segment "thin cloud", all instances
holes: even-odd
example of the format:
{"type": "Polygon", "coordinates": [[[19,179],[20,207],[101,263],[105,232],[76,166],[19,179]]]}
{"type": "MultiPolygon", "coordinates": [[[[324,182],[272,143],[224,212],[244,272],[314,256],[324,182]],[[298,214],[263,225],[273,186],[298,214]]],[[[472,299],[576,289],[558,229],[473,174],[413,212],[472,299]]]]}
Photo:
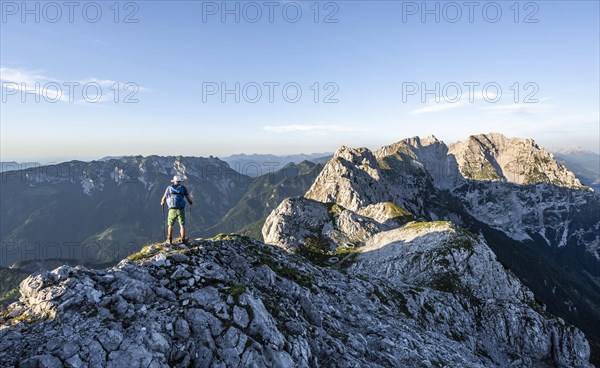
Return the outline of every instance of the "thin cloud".
{"type": "Polygon", "coordinates": [[[353,127],[337,125],[311,125],[293,124],[291,125],[263,126],[263,130],[270,132],[277,133],[295,133],[318,134],[323,134],[342,133],[363,131],[367,131],[369,129],[353,127]]]}
{"type": "Polygon", "coordinates": [[[495,113],[506,114],[525,115],[529,115],[534,113],[543,112],[550,110],[555,106],[548,104],[544,103],[552,98],[546,97],[541,99],[535,103],[517,103],[498,105],[482,107],[481,106],[480,110],[489,111],[495,113]]]}
{"type": "MultiPolygon", "coordinates": [[[[24,69],[19,69],[4,67],[0,66],[0,82],[5,83],[10,83],[12,88],[20,92],[24,92],[33,93],[53,101],[57,101],[75,103],[88,103],[81,96],[83,86],[90,83],[94,83],[100,86],[102,95],[95,103],[112,101],[114,91],[110,91],[117,83],[120,89],[127,83],[110,80],[104,80],[93,77],[86,78],[81,80],[67,81],[54,78],[44,75],[44,71],[38,70],[33,71],[24,69]],[[73,85],[75,96],[69,96],[69,83],[79,83],[78,87],[73,85]],[[60,92],[54,86],[50,86],[51,83],[60,85],[60,92]]],[[[138,91],[145,91],[145,88],[138,87],[138,91]]],[[[2,88],[8,88],[6,85],[2,88]]]]}
{"type": "Polygon", "coordinates": [[[50,78],[46,77],[42,75],[43,71],[38,70],[36,71],[21,70],[10,68],[0,66],[0,80],[6,82],[22,83],[31,84],[42,81],[46,82],[57,81],[50,78]]]}
{"type": "Polygon", "coordinates": [[[437,112],[456,108],[463,106],[464,106],[464,103],[458,102],[454,102],[456,103],[441,103],[416,109],[409,112],[409,115],[413,116],[416,115],[427,113],[437,112]]]}
{"type": "MultiPolygon", "coordinates": [[[[466,92],[460,95],[446,96],[445,98],[433,99],[429,99],[425,107],[415,109],[409,112],[408,115],[413,116],[421,114],[431,113],[464,107],[471,105],[483,103],[492,104],[492,101],[501,101],[504,97],[494,92],[479,90],[475,90],[470,94],[466,92]]],[[[482,107],[481,110],[495,110],[499,111],[512,110],[513,112],[517,110],[524,111],[524,108],[514,107],[507,107],[512,105],[496,105],[491,107],[482,107]]],[[[539,101],[544,102],[550,98],[546,98],[539,101]]]]}

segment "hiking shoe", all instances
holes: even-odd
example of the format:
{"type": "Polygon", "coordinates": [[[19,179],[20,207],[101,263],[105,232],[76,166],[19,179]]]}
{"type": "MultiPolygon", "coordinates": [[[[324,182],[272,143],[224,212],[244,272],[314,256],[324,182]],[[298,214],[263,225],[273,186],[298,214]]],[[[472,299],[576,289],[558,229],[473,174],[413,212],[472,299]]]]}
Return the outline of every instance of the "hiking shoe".
{"type": "Polygon", "coordinates": [[[189,240],[189,238],[180,238],[180,244],[182,245],[187,244],[187,243],[189,240]]]}

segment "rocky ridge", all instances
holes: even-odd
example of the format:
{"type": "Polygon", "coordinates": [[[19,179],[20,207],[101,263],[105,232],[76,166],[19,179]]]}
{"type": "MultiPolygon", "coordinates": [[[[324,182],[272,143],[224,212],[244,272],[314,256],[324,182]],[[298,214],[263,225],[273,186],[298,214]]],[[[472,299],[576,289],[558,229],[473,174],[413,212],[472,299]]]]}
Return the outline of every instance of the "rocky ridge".
{"type": "MultiPolygon", "coordinates": [[[[367,208],[391,205],[411,214],[413,219],[424,221],[448,220],[468,228],[503,257],[506,262],[543,297],[544,303],[549,303],[553,311],[570,318],[594,337],[600,295],[594,280],[600,269],[600,196],[577,181],[544,150],[538,147],[532,140],[510,139],[497,134],[470,137],[467,141],[449,147],[434,137],[406,139],[372,152],[367,149],[340,148],[323,170],[304,198],[292,198],[285,201],[267,217],[263,231],[264,240],[302,254],[307,250],[321,252],[336,257],[351,250],[363,255],[366,249],[383,237],[388,237],[388,243],[395,243],[388,235],[399,231],[410,218],[394,224],[387,219],[365,214],[367,208]],[[526,157],[531,162],[533,171],[544,171],[543,175],[527,176],[527,181],[513,182],[512,158],[526,157]],[[472,155],[472,146],[481,149],[472,155]],[[530,262],[537,258],[540,266],[530,262]]],[[[384,277],[393,279],[394,266],[386,266],[384,259],[378,259],[378,266],[372,266],[371,273],[377,275],[385,270],[384,277]]],[[[402,256],[392,256],[399,265],[406,261],[402,256]]]]}
{"type": "Polygon", "coordinates": [[[394,203],[421,218],[431,220],[446,218],[459,221],[442,201],[444,190],[472,216],[492,227],[501,230],[517,241],[540,240],[552,247],[570,246],[580,248],[586,256],[600,260],[600,196],[583,185],[545,150],[539,147],[530,139],[508,138],[496,133],[485,135],[470,136],[467,140],[448,146],[434,137],[406,139],[372,152],[367,149],[340,148],[304,196],[323,203],[335,203],[355,212],[366,206],[383,202],[394,203]]]}
{"type": "Polygon", "coordinates": [[[399,153],[406,159],[414,161],[423,166],[430,175],[436,186],[441,189],[448,189],[463,184],[468,180],[483,181],[496,181],[523,184],[550,183],[557,186],[581,189],[585,188],[572,172],[568,171],[565,167],[555,160],[554,156],[543,148],[538,146],[532,139],[510,138],[498,133],[471,135],[465,140],[448,145],[433,136],[422,139],[418,137],[408,138],[388,146],[384,146],[375,152],[376,157],[381,158],[399,153]]]}
{"type": "Polygon", "coordinates": [[[373,244],[371,251],[360,254],[355,262],[347,261],[328,267],[320,266],[278,248],[242,237],[226,236],[211,240],[196,239],[190,249],[172,251],[153,245],[108,270],[90,270],[80,267],[63,266],[53,271],[31,276],[21,283],[21,301],[11,305],[7,320],[0,330],[0,364],[24,367],[121,367],[205,366],[238,367],[336,366],[340,367],[443,366],[481,367],[517,365],[534,367],[567,366],[588,366],[589,348],[581,332],[544,312],[534,301],[531,294],[496,263],[492,253],[480,242],[444,223],[421,227],[406,226],[401,234],[389,235],[398,242],[377,248],[393,252],[414,251],[407,263],[394,267],[394,279],[387,281],[383,273],[371,274],[380,257],[391,267],[395,259],[378,253],[373,244]],[[471,291],[476,282],[494,282],[467,299],[430,281],[441,268],[457,274],[455,287],[471,291]],[[455,237],[474,241],[470,246],[439,241],[455,237]],[[408,271],[419,263],[424,273],[417,275],[408,271]],[[484,276],[491,264],[493,272],[484,276]]]}

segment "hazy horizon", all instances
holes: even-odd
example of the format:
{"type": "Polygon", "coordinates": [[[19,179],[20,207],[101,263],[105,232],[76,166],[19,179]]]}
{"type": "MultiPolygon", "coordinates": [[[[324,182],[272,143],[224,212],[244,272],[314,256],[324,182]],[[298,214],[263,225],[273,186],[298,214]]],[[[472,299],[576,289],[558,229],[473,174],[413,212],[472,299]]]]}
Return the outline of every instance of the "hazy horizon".
{"type": "MultiPolygon", "coordinates": [[[[138,153],[116,154],[108,154],[97,157],[96,156],[90,157],[81,156],[77,157],[58,157],[50,160],[46,158],[6,159],[2,156],[0,162],[15,162],[20,163],[33,162],[43,164],[49,164],[72,161],[96,161],[108,157],[142,156],[144,157],[156,155],[159,156],[176,156],[199,157],[206,157],[213,156],[221,159],[237,155],[274,155],[280,157],[300,155],[314,155],[321,154],[324,156],[334,153],[341,145],[328,151],[318,152],[296,152],[286,153],[262,152],[232,152],[219,155],[211,153],[195,154],[163,153],[165,154],[153,153],[138,153]]],[[[548,146],[541,144],[537,139],[533,140],[541,147],[552,153],[568,150],[581,150],[600,155],[600,149],[593,150],[582,146],[566,144],[562,146],[548,146]]],[[[405,137],[397,140],[384,143],[378,146],[351,146],[355,148],[365,147],[373,151],[383,146],[394,143],[398,141],[409,137],[405,137]]],[[[441,141],[450,144],[460,141],[447,141],[436,136],[441,141]]],[[[532,138],[530,137],[508,137],[511,138],[532,138]]],[[[424,138],[424,135],[419,138],[424,138]]]]}

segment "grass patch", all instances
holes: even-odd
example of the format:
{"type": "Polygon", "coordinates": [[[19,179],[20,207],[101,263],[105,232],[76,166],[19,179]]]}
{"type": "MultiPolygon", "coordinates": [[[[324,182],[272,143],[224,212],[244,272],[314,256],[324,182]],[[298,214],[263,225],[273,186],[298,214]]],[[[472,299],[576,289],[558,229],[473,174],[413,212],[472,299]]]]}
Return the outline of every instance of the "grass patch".
{"type": "Polygon", "coordinates": [[[0,305],[8,305],[18,300],[20,295],[18,286],[15,288],[11,289],[1,294],[0,295],[0,305]]]}
{"type": "Polygon", "coordinates": [[[247,289],[245,285],[239,284],[240,285],[235,285],[229,288],[228,292],[227,290],[228,295],[232,296],[233,297],[237,300],[241,295],[247,291],[247,289]]]}
{"type": "Polygon", "coordinates": [[[385,202],[386,211],[392,218],[401,217],[413,217],[412,213],[411,213],[399,206],[394,203],[390,202],[385,202]]]}
{"type": "Polygon", "coordinates": [[[374,285],[374,289],[373,294],[379,299],[381,303],[389,307],[396,308],[402,313],[407,316],[411,316],[410,312],[407,305],[407,299],[402,293],[397,290],[393,289],[389,289],[382,291],[378,286],[374,285]]]}
{"type": "Polygon", "coordinates": [[[164,250],[164,244],[160,243],[155,243],[143,247],[140,251],[135,253],[128,256],[127,259],[131,261],[135,261],[143,259],[153,255],[157,253],[161,250],[164,250]]]}
{"type": "Polygon", "coordinates": [[[207,280],[208,282],[204,285],[211,285],[217,288],[220,293],[221,297],[225,299],[222,300],[226,300],[226,295],[233,297],[236,303],[238,302],[241,295],[247,291],[247,287],[242,284],[233,284],[223,285],[220,281],[212,280],[207,280]]]}
{"type": "Polygon", "coordinates": [[[328,250],[331,246],[328,240],[322,237],[307,237],[303,246],[298,249],[296,253],[302,256],[315,264],[322,266],[329,266],[331,258],[346,255],[350,255],[354,253],[358,253],[359,246],[352,244],[349,246],[339,248],[332,250],[328,250]]]}
{"type": "Polygon", "coordinates": [[[425,230],[436,230],[437,227],[440,230],[448,230],[455,231],[451,226],[451,222],[447,221],[423,221],[421,222],[415,222],[407,224],[403,229],[410,230],[418,230],[416,231],[425,230]]]}
{"type": "Polygon", "coordinates": [[[258,261],[261,264],[265,264],[270,268],[279,276],[294,281],[298,284],[307,288],[311,288],[314,282],[313,278],[307,275],[302,274],[298,269],[289,266],[275,261],[271,258],[265,257],[260,257],[258,261]]]}
{"type": "Polygon", "coordinates": [[[329,216],[332,221],[334,220],[336,216],[340,216],[338,215],[343,211],[343,207],[334,202],[330,202],[326,203],[328,211],[329,216]]]}
{"type": "MultiPolygon", "coordinates": [[[[396,221],[399,225],[403,225],[410,221],[414,221],[415,219],[414,215],[408,211],[392,202],[382,202],[383,208],[383,212],[388,220],[386,222],[390,220],[396,221]]],[[[359,214],[368,218],[375,219],[377,209],[372,208],[366,209],[366,208],[359,211],[359,214]]]]}
{"type": "Polygon", "coordinates": [[[212,240],[220,240],[229,241],[239,239],[246,241],[251,241],[250,237],[249,237],[245,235],[234,233],[227,234],[223,233],[220,233],[213,237],[212,240]]]}
{"type": "Polygon", "coordinates": [[[33,317],[29,315],[25,314],[21,314],[21,315],[15,317],[10,320],[10,325],[13,326],[19,323],[25,323],[30,324],[36,321],[37,320],[33,317]]]}

